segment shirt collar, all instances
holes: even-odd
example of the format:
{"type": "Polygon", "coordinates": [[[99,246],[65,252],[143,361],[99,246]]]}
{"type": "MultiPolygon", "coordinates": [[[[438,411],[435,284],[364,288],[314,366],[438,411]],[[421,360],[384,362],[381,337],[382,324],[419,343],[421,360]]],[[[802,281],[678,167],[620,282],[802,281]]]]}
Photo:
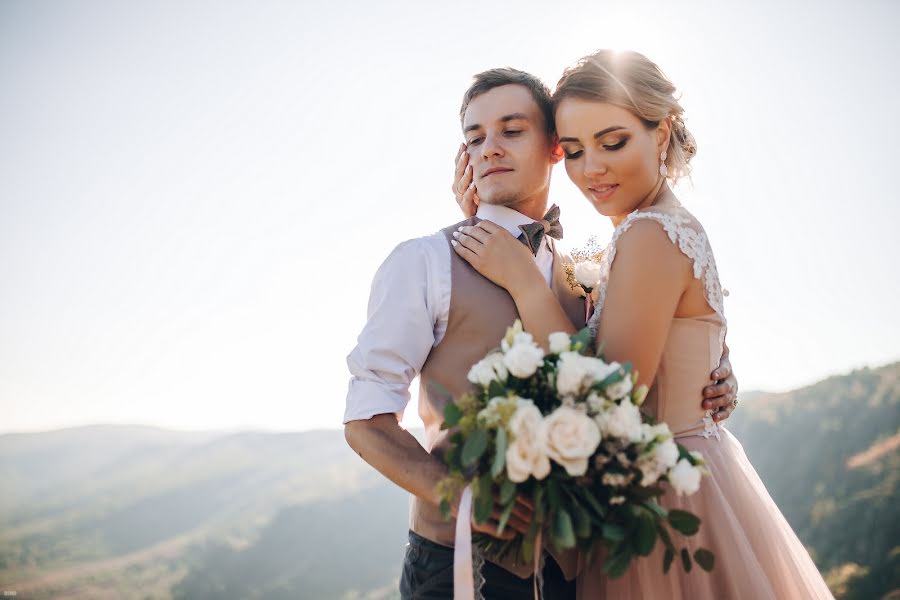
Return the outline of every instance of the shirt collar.
{"type": "Polygon", "coordinates": [[[506,230],[516,238],[523,232],[519,229],[519,225],[525,225],[535,222],[533,219],[523,214],[508,207],[504,206],[480,203],[475,216],[482,220],[490,220],[506,230]]]}

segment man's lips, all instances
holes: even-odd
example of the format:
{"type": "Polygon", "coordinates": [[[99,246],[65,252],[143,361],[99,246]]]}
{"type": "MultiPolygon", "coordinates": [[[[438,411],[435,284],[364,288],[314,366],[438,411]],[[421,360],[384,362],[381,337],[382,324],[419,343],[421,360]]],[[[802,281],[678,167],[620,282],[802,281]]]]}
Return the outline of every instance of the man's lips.
{"type": "Polygon", "coordinates": [[[605,200],[612,196],[619,186],[619,184],[594,184],[587,187],[593,197],[599,200],[605,200]]]}
{"type": "Polygon", "coordinates": [[[511,172],[514,169],[499,167],[495,167],[487,170],[482,173],[481,178],[485,178],[491,175],[499,173],[511,172]]]}

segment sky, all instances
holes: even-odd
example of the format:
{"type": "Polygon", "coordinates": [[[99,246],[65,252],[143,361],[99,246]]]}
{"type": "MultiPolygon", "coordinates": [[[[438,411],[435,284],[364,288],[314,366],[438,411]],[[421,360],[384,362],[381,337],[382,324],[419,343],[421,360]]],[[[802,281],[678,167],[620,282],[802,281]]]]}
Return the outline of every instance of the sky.
{"type": "MultiPolygon", "coordinates": [[[[362,328],[371,277],[396,243],[433,232],[461,218],[450,191],[454,156],[461,139],[458,104],[474,73],[501,65],[532,71],[552,87],[565,67],[598,48],[635,49],[655,60],[679,88],[687,125],[698,141],[692,180],[675,189],[684,204],[703,222],[712,242],[727,297],[728,340],[741,388],[783,391],[864,366],[876,366],[900,359],[899,274],[892,261],[899,256],[897,174],[900,4],[890,1],[846,2],[458,2],[435,5],[419,2],[36,2],[0,0],[0,432],[37,431],[95,423],[139,423],[183,430],[246,429],[292,431],[341,427],[348,377],[345,360],[362,328]]],[[[613,228],[585,202],[559,165],[553,176],[550,199],[561,206],[568,247],[579,247],[591,234],[607,240],[613,228]]],[[[416,425],[414,403],[403,422],[416,425]]]]}

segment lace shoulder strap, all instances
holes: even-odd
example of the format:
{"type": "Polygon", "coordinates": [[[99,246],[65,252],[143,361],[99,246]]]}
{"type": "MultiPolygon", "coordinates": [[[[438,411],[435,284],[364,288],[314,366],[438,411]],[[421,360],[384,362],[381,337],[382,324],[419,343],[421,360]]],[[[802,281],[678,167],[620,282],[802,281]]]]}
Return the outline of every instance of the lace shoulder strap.
{"type": "Polygon", "coordinates": [[[597,300],[594,314],[589,325],[595,334],[599,324],[599,315],[605,299],[611,267],[616,254],[616,241],[638,220],[651,220],[661,223],[670,240],[693,262],[693,274],[695,278],[703,281],[707,303],[724,322],[724,296],[728,294],[721,286],[715,261],[707,235],[698,221],[683,208],[679,206],[670,212],[645,211],[632,213],[616,227],[610,242],[603,254],[600,264],[600,276],[597,286],[597,300]]]}

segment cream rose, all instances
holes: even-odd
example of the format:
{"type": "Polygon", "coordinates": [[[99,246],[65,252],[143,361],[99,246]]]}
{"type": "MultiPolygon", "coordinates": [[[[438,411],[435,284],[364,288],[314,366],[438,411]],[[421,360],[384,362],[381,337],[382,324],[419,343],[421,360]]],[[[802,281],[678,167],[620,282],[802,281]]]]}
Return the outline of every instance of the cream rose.
{"type": "Polygon", "coordinates": [[[609,411],[606,423],[606,431],[608,435],[634,442],[640,441],[642,437],[642,419],[639,408],[631,403],[629,399],[626,399],[609,411]]]}
{"type": "Polygon", "coordinates": [[[474,365],[468,372],[467,378],[470,382],[484,386],[488,386],[492,381],[497,380],[503,383],[507,382],[508,372],[507,368],[504,364],[504,355],[498,352],[493,352],[474,365]]]}
{"type": "Polygon", "coordinates": [[[544,357],[544,351],[532,341],[530,334],[520,334],[516,337],[527,336],[527,340],[517,341],[507,350],[503,356],[503,363],[511,374],[519,378],[524,378],[529,377],[534,374],[539,367],[543,365],[544,357]]]}
{"type": "Polygon", "coordinates": [[[600,275],[600,265],[592,261],[584,261],[576,264],[574,268],[574,275],[577,282],[589,292],[593,290],[597,285],[600,275]]]}
{"type": "Polygon", "coordinates": [[[515,483],[525,482],[532,474],[538,479],[544,479],[550,472],[550,463],[540,436],[543,417],[538,409],[531,400],[523,399],[518,399],[518,406],[516,411],[510,419],[507,428],[512,438],[512,442],[508,445],[506,453],[506,464],[507,474],[510,480],[515,483]]]}
{"type": "Polygon", "coordinates": [[[686,459],[681,459],[669,473],[668,478],[674,489],[681,495],[689,495],[695,493],[699,489],[701,477],[701,472],[686,459]]]}
{"type": "Polygon", "coordinates": [[[556,354],[560,354],[571,350],[571,336],[564,332],[553,332],[548,337],[550,352],[556,354]]]}
{"type": "Polygon", "coordinates": [[[595,422],[581,411],[565,406],[561,406],[543,420],[541,425],[542,431],[541,437],[546,445],[547,454],[556,462],[565,468],[568,474],[574,476],[582,475],[587,471],[589,457],[595,452],[601,440],[600,431],[595,422]]]}

